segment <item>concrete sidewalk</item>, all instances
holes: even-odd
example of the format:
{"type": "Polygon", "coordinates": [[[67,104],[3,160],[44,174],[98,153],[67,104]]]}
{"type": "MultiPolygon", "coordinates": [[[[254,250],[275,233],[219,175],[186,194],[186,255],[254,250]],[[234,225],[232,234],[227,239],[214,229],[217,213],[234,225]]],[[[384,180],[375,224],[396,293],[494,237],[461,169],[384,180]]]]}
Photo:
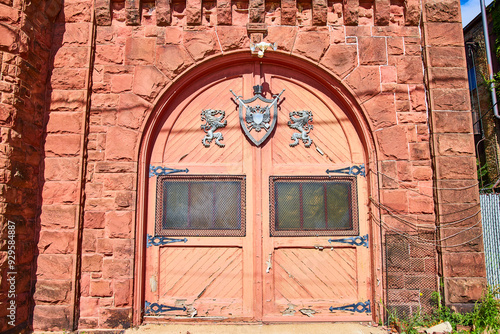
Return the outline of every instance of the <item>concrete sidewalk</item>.
{"type": "Polygon", "coordinates": [[[149,324],[126,330],[125,334],[217,334],[221,333],[234,334],[338,334],[386,334],[389,332],[379,327],[374,327],[357,323],[304,323],[298,324],[271,324],[267,325],[261,324],[219,324],[215,325],[211,324],[149,324]]]}

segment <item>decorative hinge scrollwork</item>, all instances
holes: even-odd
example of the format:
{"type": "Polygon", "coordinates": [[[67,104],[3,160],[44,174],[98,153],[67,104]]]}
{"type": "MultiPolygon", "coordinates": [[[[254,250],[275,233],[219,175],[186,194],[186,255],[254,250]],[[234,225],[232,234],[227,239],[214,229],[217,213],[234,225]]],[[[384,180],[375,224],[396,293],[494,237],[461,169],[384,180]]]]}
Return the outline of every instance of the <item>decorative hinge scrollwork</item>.
{"type": "Polygon", "coordinates": [[[158,314],[166,312],[175,311],[186,311],[186,307],[179,307],[171,306],[155,303],[150,303],[146,301],[145,302],[145,306],[144,313],[145,315],[158,314]]]}
{"type": "Polygon", "coordinates": [[[334,173],[339,173],[351,175],[356,175],[354,176],[360,175],[366,177],[365,166],[366,165],[362,164],[360,166],[356,165],[339,169],[333,170],[327,169],[326,172],[327,174],[334,173]]]}
{"type": "Polygon", "coordinates": [[[186,243],[187,242],[187,238],[179,239],[161,236],[152,236],[148,234],[147,235],[147,248],[154,246],[166,245],[166,244],[178,242],[182,242],[186,243]]]}
{"type": "Polygon", "coordinates": [[[149,168],[149,176],[150,178],[156,175],[157,176],[162,175],[166,175],[174,173],[178,173],[183,172],[187,173],[190,171],[186,168],[187,169],[176,169],[165,167],[158,166],[154,166],[150,165],[149,168]]]}
{"type": "Polygon", "coordinates": [[[361,313],[371,313],[371,307],[370,300],[369,300],[365,302],[359,302],[355,304],[351,304],[339,307],[330,307],[329,309],[331,312],[336,311],[347,311],[361,313]]]}
{"type": "Polygon", "coordinates": [[[346,238],[338,239],[329,239],[328,242],[330,243],[334,242],[345,243],[356,246],[363,246],[367,248],[369,247],[369,237],[367,233],[366,235],[362,236],[358,236],[346,238]]]}

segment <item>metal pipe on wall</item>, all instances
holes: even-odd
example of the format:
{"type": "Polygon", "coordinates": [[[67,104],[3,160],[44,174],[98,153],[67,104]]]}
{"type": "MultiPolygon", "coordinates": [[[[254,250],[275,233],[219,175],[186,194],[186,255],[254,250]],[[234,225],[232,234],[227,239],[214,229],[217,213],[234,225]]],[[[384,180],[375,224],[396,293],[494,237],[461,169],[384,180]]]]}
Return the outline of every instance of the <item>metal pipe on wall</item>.
{"type": "Polygon", "coordinates": [[[495,86],[493,82],[493,72],[491,55],[491,51],[489,41],[489,32],[487,18],[486,13],[485,0],[480,0],[483,26],[483,33],[484,35],[487,60],[488,65],[489,79],[491,82],[491,94],[494,114],[496,118],[500,118],[497,103],[496,91],[495,86]]]}

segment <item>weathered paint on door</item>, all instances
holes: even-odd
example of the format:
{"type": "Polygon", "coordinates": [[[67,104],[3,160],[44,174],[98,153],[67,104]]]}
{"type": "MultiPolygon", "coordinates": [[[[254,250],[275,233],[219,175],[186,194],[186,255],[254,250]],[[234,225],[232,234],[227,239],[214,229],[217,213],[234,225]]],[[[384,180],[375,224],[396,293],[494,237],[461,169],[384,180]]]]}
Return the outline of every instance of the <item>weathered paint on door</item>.
{"type": "MultiPolygon", "coordinates": [[[[329,239],[342,238],[337,231],[327,235],[310,235],[271,236],[271,217],[270,176],[326,176],[325,170],[364,164],[367,159],[359,136],[348,115],[334,96],[306,75],[284,67],[249,62],[200,78],[189,90],[182,93],[163,114],[163,126],[156,132],[150,165],[190,170],[186,175],[243,175],[245,179],[244,212],[246,223],[244,236],[175,236],[188,240],[146,248],[145,301],[170,306],[157,315],[162,319],[181,319],[196,318],[237,320],[300,321],[371,320],[370,314],[344,311],[332,311],[328,308],[368,301],[371,297],[371,269],[369,248],[338,243],[329,243],[329,239]],[[246,138],[240,126],[237,103],[230,90],[246,99],[253,97],[253,85],[262,85],[267,99],[285,89],[280,101],[276,127],[266,141],[257,147],[246,138]],[[202,145],[201,112],[205,109],[224,110],[228,125],[216,131],[223,133],[225,147],[219,147],[213,141],[208,148],[202,145]],[[308,110],[313,112],[313,129],[308,133],[314,143],[308,148],[301,139],[298,146],[291,147],[292,135],[299,132],[289,127],[290,111],[308,110]]],[[[367,212],[367,188],[365,177],[357,176],[357,203],[351,203],[357,210],[359,229],[354,235],[369,234],[367,212]]],[[[150,177],[147,215],[147,234],[155,235],[156,177],[150,177]]]]}

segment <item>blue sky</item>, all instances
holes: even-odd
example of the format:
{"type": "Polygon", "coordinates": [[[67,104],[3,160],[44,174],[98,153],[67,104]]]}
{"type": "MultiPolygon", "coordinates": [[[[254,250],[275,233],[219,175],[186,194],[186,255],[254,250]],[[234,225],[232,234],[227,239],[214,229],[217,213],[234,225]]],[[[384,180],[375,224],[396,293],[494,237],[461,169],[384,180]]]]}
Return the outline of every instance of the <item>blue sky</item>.
{"type": "MultiPolygon", "coordinates": [[[[480,14],[480,0],[461,0],[461,5],[462,19],[463,27],[464,27],[473,19],[479,14],[480,14]]],[[[485,0],[485,2],[486,6],[487,6],[494,0],[485,0]]]]}

